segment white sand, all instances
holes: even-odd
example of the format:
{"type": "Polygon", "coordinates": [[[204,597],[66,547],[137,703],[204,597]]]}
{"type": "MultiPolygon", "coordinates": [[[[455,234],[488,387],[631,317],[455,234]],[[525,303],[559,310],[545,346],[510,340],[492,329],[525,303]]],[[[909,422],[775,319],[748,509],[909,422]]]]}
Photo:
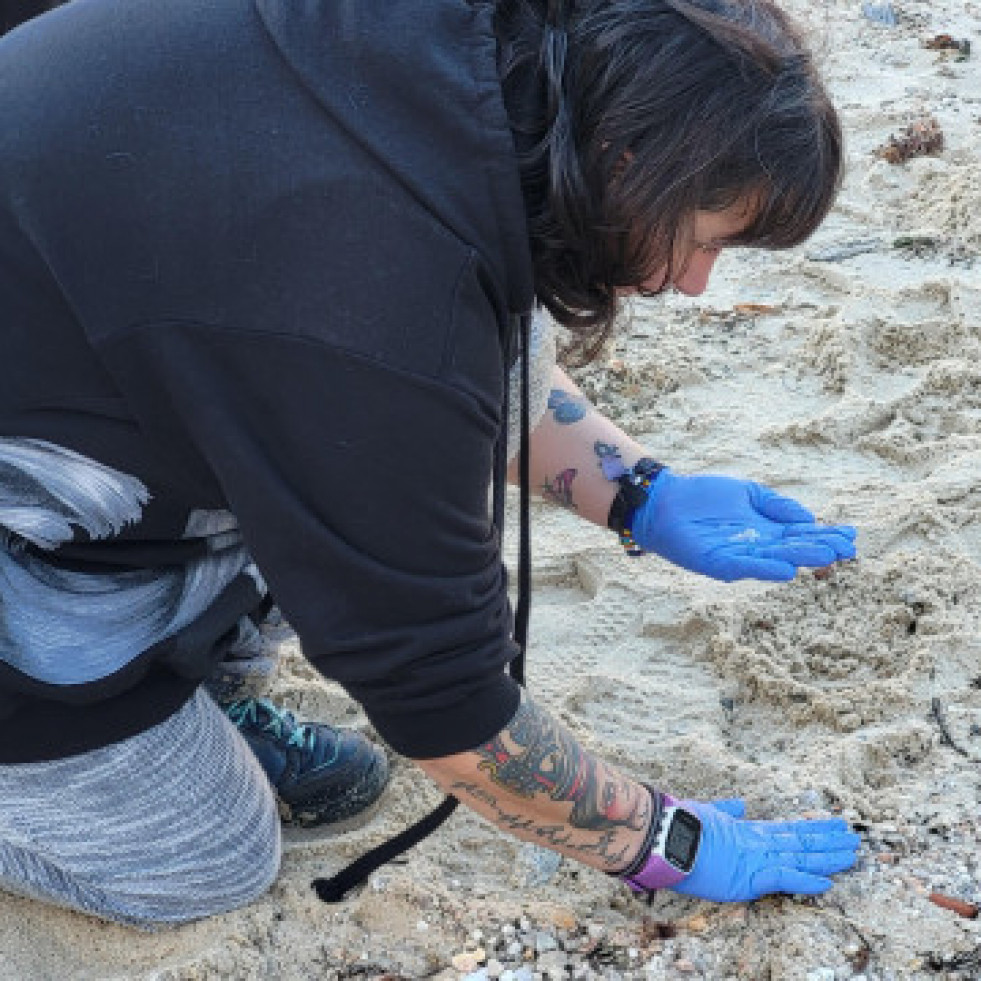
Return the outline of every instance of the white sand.
{"type": "MultiPolygon", "coordinates": [[[[978,902],[981,739],[981,264],[981,98],[981,4],[954,0],[898,0],[899,27],[878,27],[862,17],[860,0],[786,4],[826,40],[826,67],[848,131],[850,170],[840,206],[812,243],[790,254],[727,254],[706,297],[640,304],[605,373],[592,369],[580,377],[598,402],[678,470],[716,470],[758,478],[802,499],[826,518],[858,524],[862,559],[821,580],[807,573],[789,586],[715,584],[652,560],[629,561],[609,537],[563,513],[536,508],[536,590],[529,669],[531,690],[587,744],[637,775],[690,797],[745,795],[753,816],[790,816],[838,809],[861,824],[868,842],[861,866],[816,903],[783,898],[728,909],[665,894],[647,910],[602,876],[568,862],[545,884],[529,886],[528,852],[465,812],[350,902],[334,908],[319,904],[308,883],[379,842],[439,798],[412,766],[397,761],[384,809],[359,833],[291,843],[277,887],[253,908],[150,937],[20,899],[0,898],[2,978],[291,979],[461,974],[449,965],[479,927],[487,950],[510,918],[527,916],[526,933],[550,932],[576,951],[593,942],[593,959],[566,958],[600,976],[774,979],[981,977],[981,959],[955,973],[957,957],[979,948],[979,924],[928,902],[933,889],[978,902]],[[921,112],[935,114],[947,136],[944,154],[895,166],[877,159],[874,150],[921,112]],[[922,40],[941,32],[973,39],[976,55],[964,64],[921,47],[922,40]],[[898,235],[932,237],[936,246],[913,252],[892,247],[898,235]],[[837,261],[822,261],[857,241],[872,251],[837,261]],[[934,704],[964,755],[942,742],[934,704]],[[676,936],[658,939],[654,923],[672,923],[676,936]],[[766,304],[765,313],[740,312],[738,304],[766,304]]],[[[281,675],[276,694],[307,714],[356,712],[337,692],[294,655],[281,675]]]]}

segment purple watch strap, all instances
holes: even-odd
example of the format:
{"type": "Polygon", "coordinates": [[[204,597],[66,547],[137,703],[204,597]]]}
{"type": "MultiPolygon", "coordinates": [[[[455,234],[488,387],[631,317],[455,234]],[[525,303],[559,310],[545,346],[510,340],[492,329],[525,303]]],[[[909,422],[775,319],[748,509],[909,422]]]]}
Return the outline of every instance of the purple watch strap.
{"type": "Polygon", "coordinates": [[[676,868],[659,856],[651,854],[641,871],[631,878],[624,880],[635,892],[644,892],[667,888],[677,884],[687,877],[685,873],[676,868]]]}
{"type": "MultiPolygon", "coordinates": [[[[623,877],[624,882],[637,892],[648,892],[654,890],[668,888],[680,882],[686,878],[686,873],[679,870],[660,856],[652,853],[648,857],[642,868],[630,877],[623,877]]],[[[661,794],[664,808],[676,806],[679,801],[669,795],[661,794]]]]}

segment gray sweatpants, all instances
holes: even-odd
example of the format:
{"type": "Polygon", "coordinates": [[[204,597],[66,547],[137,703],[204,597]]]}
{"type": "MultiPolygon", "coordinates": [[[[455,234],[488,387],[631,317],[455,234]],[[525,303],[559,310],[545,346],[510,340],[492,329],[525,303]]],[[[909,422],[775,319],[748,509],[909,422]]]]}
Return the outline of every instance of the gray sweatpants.
{"type": "Polygon", "coordinates": [[[245,905],[265,892],[277,876],[281,852],[280,823],[274,795],[262,769],[238,732],[202,688],[181,710],[160,725],[123,742],[63,760],[0,767],[0,888],[118,922],[145,928],[189,921],[245,905]]]}

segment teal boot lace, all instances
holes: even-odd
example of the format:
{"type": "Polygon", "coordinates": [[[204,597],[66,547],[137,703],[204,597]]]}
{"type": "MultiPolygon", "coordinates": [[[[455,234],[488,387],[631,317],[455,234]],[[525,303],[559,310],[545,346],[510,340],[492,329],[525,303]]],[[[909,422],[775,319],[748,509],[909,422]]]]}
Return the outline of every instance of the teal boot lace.
{"type": "Polygon", "coordinates": [[[309,725],[297,723],[291,712],[279,709],[267,699],[247,698],[230,703],[224,706],[225,713],[238,729],[250,723],[272,733],[277,739],[287,739],[287,746],[298,748],[302,752],[311,752],[315,749],[316,734],[309,725]]]}

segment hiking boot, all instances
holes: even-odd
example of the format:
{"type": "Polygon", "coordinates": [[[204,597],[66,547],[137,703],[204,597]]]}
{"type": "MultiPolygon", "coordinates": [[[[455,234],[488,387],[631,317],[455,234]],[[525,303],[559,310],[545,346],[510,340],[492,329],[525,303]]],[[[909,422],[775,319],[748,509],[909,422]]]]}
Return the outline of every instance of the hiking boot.
{"type": "Polygon", "coordinates": [[[292,713],[279,709],[268,700],[249,698],[222,704],[222,709],[246,740],[276,791],[285,812],[284,823],[305,828],[331,824],[352,818],[366,809],[380,796],[388,779],[388,763],[384,752],[359,733],[318,723],[297,723],[292,713]]]}

